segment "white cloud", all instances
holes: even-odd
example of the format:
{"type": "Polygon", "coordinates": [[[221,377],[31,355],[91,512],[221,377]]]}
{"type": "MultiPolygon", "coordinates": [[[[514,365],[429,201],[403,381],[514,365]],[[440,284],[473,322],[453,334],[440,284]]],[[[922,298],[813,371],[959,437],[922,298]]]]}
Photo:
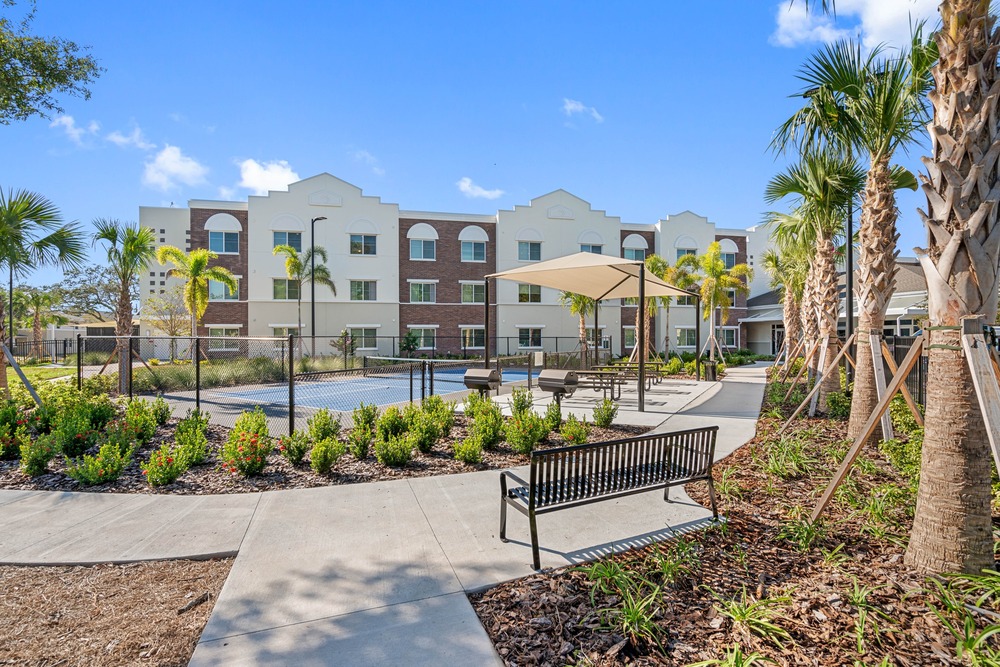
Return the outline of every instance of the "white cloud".
{"type": "Polygon", "coordinates": [[[818,42],[829,42],[859,34],[865,47],[870,49],[881,43],[891,46],[904,46],[910,41],[910,24],[926,18],[932,28],[936,23],[939,0],[839,0],[836,4],[836,17],[824,14],[817,9],[807,11],[805,2],[789,3],[785,0],[781,0],[776,9],[776,29],[769,39],[773,45],[788,47],[818,42]]]}
{"type": "Polygon", "coordinates": [[[567,116],[571,117],[577,114],[582,114],[591,116],[597,123],[603,122],[604,118],[594,107],[590,107],[577,100],[573,100],[568,98],[564,98],[563,111],[567,116]]]}
{"type": "Polygon", "coordinates": [[[262,163],[252,159],[247,159],[237,163],[240,167],[241,179],[239,183],[239,187],[250,189],[255,195],[265,195],[271,190],[286,190],[289,184],[300,180],[299,175],[292,169],[287,161],[281,160],[262,163]]]}
{"type": "Polygon", "coordinates": [[[220,186],[218,190],[219,192],[219,196],[221,200],[231,200],[235,198],[237,189],[225,186],[220,186]]]}
{"type": "Polygon", "coordinates": [[[367,165],[371,168],[373,175],[382,176],[385,174],[385,169],[380,166],[378,159],[367,150],[357,150],[350,153],[354,160],[367,165]]]}
{"type": "Polygon", "coordinates": [[[208,172],[208,168],[189,156],[184,155],[178,147],[166,144],[162,150],[155,155],[153,159],[145,164],[143,179],[145,185],[163,190],[169,190],[180,184],[189,185],[197,185],[205,182],[205,178],[208,172]]]}
{"type": "Polygon", "coordinates": [[[54,119],[50,124],[50,128],[62,128],[70,140],[78,146],[82,146],[84,136],[90,134],[96,134],[100,128],[100,124],[96,121],[90,121],[86,127],[78,126],[73,116],[65,115],[61,115],[54,119]]]}
{"type": "Polygon", "coordinates": [[[117,130],[113,131],[104,138],[122,148],[133,146],[142,150],[149,150],[154,149],[156,145],[146,140],[140,128],[136,125],[130,134],[125,135],[117,130]]]}
{"type": "Polygon", "coordinates": [[[456,184],[461,192],[470,198],[482,198],[492,200],[499,198],[505,193],[500,189],[487,190],[476,184],[468,177],[462,177],[456,184]]]}

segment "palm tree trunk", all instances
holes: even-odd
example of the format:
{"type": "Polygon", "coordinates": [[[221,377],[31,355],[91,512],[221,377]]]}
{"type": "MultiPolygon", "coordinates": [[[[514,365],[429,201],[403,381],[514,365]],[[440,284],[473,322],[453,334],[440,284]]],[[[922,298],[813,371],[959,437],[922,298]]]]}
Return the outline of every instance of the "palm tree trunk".
{"type": "Polygon", "coordinates": [[[589,361],[587,338],[587,329],[586,325],[585,312],[581,311],[579,318],[579,331],[581,351],[580,369],[586,369],[589,361]]]}
{"type": "Polygon", "coordinates": [[[130,347],[132,331],[132,306],[127,284],[123,285],[120,290],[118,302],[116,309],[116,344],[118,353],[119,394],[127,395],[131,379],[128,372],[131,347],[130,347]]]}
{"type": "Polygon", "coordinates": [[[818,325],[815,292],[815,263],[811,261],[804,286],[803,295],[801,303],[800,314],[803,338],[805,342],[805,355],[818,337],[818,325]]]}
{"type": "MultiPolygon", "coordinates": [[[[816,274],[815,291],[819,313],[818,332],[820,340],[827,339],[824,367],[820,369],[822,386],[819,391],[818,408],[821,412],[826,412],[826,400],[828,395],[840,390],[839,375],[837,369],[832,363],[836,355],[837,326],[839,310],[839,299],[835,258],[835,248],[832,239],[820,236],[817,240],[815,258],[816,274]]],[[[816,355],[817,368],[820,355],[816,355]]]]}
{"type": "Polygon", "coordinates": [[[663,316],[665,329],[664,348],[664,358],[665,360],[669,359],[671,350],[670,323],[670,309],[669,302],[666,302],[662,310],[664,314],[663,316]]]}
{"type": "MultiPolygon", "coordinates": [[[[859,320],[856,368],[850,418],[848,425],[848,437],[854,440],[863,430],[866,422],[878,403],[873,363],[868,334],[873,333],[881,336],[887,307],[895,288],[896,264],[898,234],[895,225],[898,213],[890,174],[889,161],[887,157],[872,164],[868,174],[859,230],[860,245],[857,261],[856,284],[858,288],[859,320]]],[[[882,439],[881,427],[878,426],[873,437],[882,439]]]]}
{"type": "Polygon", "coordinates": [[[40,309],[36,309],[33,315],[32,328],[32,336],[34,340],[34,352],[33,356],[40,361],[43,354],[42,330],[40,309]]]}
{"type": "Polygon", "coordinates": [[[794,347],[801,335],[801,321],[800,304],[796,299],[792,288],[786,286],[783,302],[783,318],[785,330],[785,341],[786,355],[784,366],[787,367],[791,362],[791,354],[794,347]]]}
{"type": "Polygon", "coordinates": [[[931,125],[932,157],[923,161],[929,173],[921,178],[930,213],[920,213],[928,230],[928,251],[917,251],[927,280],[930,345],[925,431],[915,515],[905,562],[925,574],[954,571],[975,572],[994,565],[990,504],[992,463],[984,425],[964,357],[957,348],[962,316],[981,313],[992,323],[997,311],[1000,228],[995,193],[1000,177],[993,144],[1000,129],[996,113],[1000,82],[997,65],[1000,36],[994,29],[989,3],[978,0],[950,0],[940,5],[943,27],[936,36],[940,57],[933,71],[937,87],[929,96],[935,111],[931,125]]]}
{"type": "MultiPolygon", "coordinates": [[[[6,356],[0,349],[0,389],[2,389],[2,394],[5,400],[10,400],[10,391],[7,379],[7,361],[6,356]]],[[[6,315],[5,311],[6,307],[5,299],[0,298],[0,345],[7,345],[6,315]]]]}

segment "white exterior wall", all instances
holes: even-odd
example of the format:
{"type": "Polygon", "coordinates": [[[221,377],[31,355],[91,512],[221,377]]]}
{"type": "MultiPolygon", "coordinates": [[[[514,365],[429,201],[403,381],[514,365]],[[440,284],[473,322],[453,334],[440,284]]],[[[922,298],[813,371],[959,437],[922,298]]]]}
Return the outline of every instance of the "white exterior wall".
{"type": "MultiPolygon", "coordinates": [[[[189,250],[190,210],[186,208],[160,207],[145,207],[141,206],[139,210],[139,225],[151,228],[154,233],[156,246],[170,245],[185,251],[189,250]]],[[[172,265],[161,265],[154,260],[139,280],[140,310],[138,317],[142,322],[145,303],[150,296],[158,296],[161,290],[167,291],[176,285],[183,284],[181,280],[166,276],[172,265]]],[[[143,335],[165,335],[143,322],[140,330],[143,335]]]]}

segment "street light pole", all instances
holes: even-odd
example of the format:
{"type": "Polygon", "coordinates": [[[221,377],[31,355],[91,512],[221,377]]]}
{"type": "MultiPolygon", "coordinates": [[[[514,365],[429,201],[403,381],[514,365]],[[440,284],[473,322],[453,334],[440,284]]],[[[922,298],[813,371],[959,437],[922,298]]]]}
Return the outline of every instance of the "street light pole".
{"type": "MultiPolygon", "coordinates": [[[[323,216],[320,216],[310,219],[311,237],[310,257],[311,263],[310,271],[311,305],[311,331],[312,355],[316,357],[316,340],[315,342],[316,330],[315,320],[316,314],[315,285],[315,224],[317,221],[326,220],[327,218],[323,216]]],[[[298,332],[300,336],[302,332],[298,332]]]]}

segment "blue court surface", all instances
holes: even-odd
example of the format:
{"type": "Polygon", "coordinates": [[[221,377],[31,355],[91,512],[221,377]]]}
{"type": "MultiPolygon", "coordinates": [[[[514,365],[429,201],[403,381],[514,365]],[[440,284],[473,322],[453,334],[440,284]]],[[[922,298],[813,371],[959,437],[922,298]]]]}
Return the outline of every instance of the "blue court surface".
{"type": "MultiPolygon", "coordinates": [[[[411,382],[409,374],[366,376],[347,376],[317,381],[296,381],[294,388],[295,406],[327,409],[337,411],[352,411],[362,403],[380,405],[386,405],[410,400],[411,382]]],[[[239,388],[203,390],[203,395],[208,401],[232,400],[261,405],[288,405],[288,386],[283,384],[251,388],[239,388]]],[[[463,381],[465,369],[441,370],[435,372],[433,393],[440,395],[466,390],[463,381]]],[[[504,369],[503,374],[503,384],[527,380],[528,370],[504,369]]],[[[412,388],[414,400],[419,400],[421,395],[420,377],[418,371],[413,380],[412,388]]],[[[431,395],[429,378],[424,379],[424,395],[431,395]]],[[[537,370],[531,376],[537,377],[537,370]]]]}

